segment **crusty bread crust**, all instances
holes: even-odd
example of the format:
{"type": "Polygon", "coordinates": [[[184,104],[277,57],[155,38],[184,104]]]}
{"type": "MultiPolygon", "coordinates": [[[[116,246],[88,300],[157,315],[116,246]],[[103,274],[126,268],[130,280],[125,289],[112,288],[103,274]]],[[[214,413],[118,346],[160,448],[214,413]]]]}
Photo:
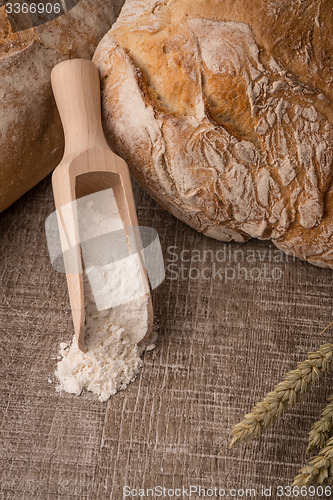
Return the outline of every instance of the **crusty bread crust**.
{"type": "Polygon", "coordinates": [[[270,239],[282,250],[319,265],[333,267],[333,110],[332,106],[333,50],[333,11],[331,1],[249,0],[127,0],[118,20],[99,45],[94,56],[102,77],[103,106],[105,130],[110,144],[125,158],[138,181],[170,212],[204,234],[225,241],[245,241],[250,238],[270,239]]]}
{"type": "Polygon", "coordinates": [[[115,20],[111,0],[82,0],[65,15],[37,27],[15,33],[13,32],[4,7],[0,7],[0,212],[7,207],[54,169],[61,159],[63,148],[63,135],[61,125],[52,94],[50,79],[50,73],[53,66],[64,59],[77,57],[90,58],[99,41],[115,20]]]}

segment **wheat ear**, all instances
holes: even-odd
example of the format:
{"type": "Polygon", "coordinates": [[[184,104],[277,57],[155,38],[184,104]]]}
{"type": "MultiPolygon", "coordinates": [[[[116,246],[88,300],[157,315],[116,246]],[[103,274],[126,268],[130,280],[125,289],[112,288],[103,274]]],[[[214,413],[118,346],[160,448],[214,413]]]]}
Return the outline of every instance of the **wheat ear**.
{"type": "Polygon", "coordinates": [[[327,440],[332,436],[333,432],[333,394],[328,399],[329,403],[324,409],[321,413],[321,418],[314,424],[309,433],[309,445],[307,449],[308,454],[315,449],[319,449],[323,448],[327,440]]]}
{"type": "Polygon", "coordinates": [[[333,481],[333,436],[326,443],[325,447],[316,456],[311,459],[308,465],[301,469],[300,473],[294,478],[293,486],[297,486],[299,487],[311,485],[317,486],[324,485],[332,485],[333,481]]]}
{"type": "Polygon", "coordinates": [[[260,436],[265,429],[274,424],[276,420],[284,414],[288,407],[296,403],[304,393],[308,392],[313,384],[321,379],[323,375],[331,369],[333,358],[333,344],[326,344],[321,346],[317,352],[312,352],[308,354],[308,359],[297,364],[297,369],[291,371],[286,375],[286,379],[277,385],[273,391],[268,393],[264,399],[253,408],[251,413],[245,415],[243,421],[235,425],[232,430],[233,438],[230,444],[230,448],[235,444],[241,441],[249,442],[252,439],[260,436]]]}

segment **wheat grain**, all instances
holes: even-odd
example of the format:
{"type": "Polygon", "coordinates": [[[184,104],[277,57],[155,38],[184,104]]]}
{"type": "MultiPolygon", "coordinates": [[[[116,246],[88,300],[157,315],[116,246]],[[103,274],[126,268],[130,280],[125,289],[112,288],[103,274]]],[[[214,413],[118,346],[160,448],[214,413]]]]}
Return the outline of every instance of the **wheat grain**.
{"type": "Polygon", "coordinates": [[[333,394],[328,399],[329,403],[324,409],[321,413],[321,419],[316,422],[311,429],[309,433],[309,445],[307,451],[309,453],[315,449],[322,449],[328,439],[332,436],[333,432],[333,394]]]}
{"type": "Polygon", "coordinates": [[[301,469],[299,474],[294,478],[293,486],[299,487],[312,485],[316,486],[323,485],[332,485],[333,481],[333,436],[326,443],[325,447],[316,456],[311,459],[308,465],[301,469]]]}
{"type": "Polygon", "coordinates": [[[324,374],[331,369],[333,360],[333,344],[325,344],[316,352],[309,353],[307,361],[299,362],[296,369],[287,373],[285,380],[277,385],[273,391],[268,393],[264,399],[253,408],[251,413],[245,415],[243,421],[235,425],[232,430],[233,438],[230,444],[230,448],[235,444],[241,441],[247,442],[254,438],[259,437],[266,428],[274,424],[276,420],[284,414],[288,407],[296,403],[304,393],[310,390],[312,384],[320,380],[324,374]]]}

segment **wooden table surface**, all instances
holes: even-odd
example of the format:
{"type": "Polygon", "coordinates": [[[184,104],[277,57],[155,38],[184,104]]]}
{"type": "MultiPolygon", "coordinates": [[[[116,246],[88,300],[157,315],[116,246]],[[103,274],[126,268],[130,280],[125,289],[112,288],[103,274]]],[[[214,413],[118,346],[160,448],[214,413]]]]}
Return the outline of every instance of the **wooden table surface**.
{"type": "Polygon", "coordinates": [[[139,188],[134,188],[140,224],[153,227],[158,231],[165,258],[166,279],[153,293],[155,317],[159,332],[156,350],[144,354],[144,366],[135,382],[104,404],[88,393],[79,397],[55,391],[54,374],[60,341],[71,340],[72,326],[65,276],[53,270],[49,261],[44,228],[45,219],[54,209],[50,181],[48,177],[0,216],[0,263],[1,395],[0,492],[3,499],[122,499],[125,485],[134,488],[151,488],[158,485],[170,488],[193,485],[224,488],[227,492],[231,488],[257,488],[257,499],[261,486],[288,485],[306,460],[307,433],[333,389],[330,375],[287,414],[279,423],[250,445],[228,449],[231,427],[269,390],[311,350],[332,339],[332,329],[320,336],[321,330],[333,320],[332,272],[298,261],[286,260],[270,243],[254,241],[245,244],[226,244],[204,237],[170,215],[139,188]]]}

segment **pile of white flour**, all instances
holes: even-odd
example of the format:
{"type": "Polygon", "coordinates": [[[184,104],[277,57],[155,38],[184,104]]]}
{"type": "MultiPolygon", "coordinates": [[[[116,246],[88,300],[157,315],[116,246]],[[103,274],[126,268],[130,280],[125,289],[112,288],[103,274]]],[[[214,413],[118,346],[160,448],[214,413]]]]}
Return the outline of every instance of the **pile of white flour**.
{"type": "Polygon", "coordinates": [[[60,354],[62,358],[55,373],[59,383],[57,390],[65,391],[79,396],[84,389],[98,395],[101,401],[105,401],[119,390],[125,389],[130,382],[134,380],[142,364],[139,354],[137,345],[129,340],[123,329],[116,326],[109,321],[87,342],[88,352],[84,353],[80,351],[74,339],[71,346],[65,343],[60,343],[60,354]]]}
{"type": "Polygon", "coordinates": [[[79,395],[85,390],[90,391],[99,396],[100,401],[105,401],[119,390],[124,389],[136,376],[142,365],[141,351],[136,342],[144,337],[148,327],[148,300],[143,283],[137,255],[126,256],[122,259],[114,258],[117,239],[122,238],[124,233],[115,231],[124,227],[111,189],[79,199],[78,204],[79,234],[83,253],[85,256],[84,241],[94,242],[87,250],[87,260],[90,260],[83,277],[85,304],[85,340],[88,350],[85,354],[80,350],[74,337],[71,344],[60,343],[60,360],[55,374],[58,381],[57,390],[79,395]],[[103,239],[102,235],[111,235],[103,239]]]}

